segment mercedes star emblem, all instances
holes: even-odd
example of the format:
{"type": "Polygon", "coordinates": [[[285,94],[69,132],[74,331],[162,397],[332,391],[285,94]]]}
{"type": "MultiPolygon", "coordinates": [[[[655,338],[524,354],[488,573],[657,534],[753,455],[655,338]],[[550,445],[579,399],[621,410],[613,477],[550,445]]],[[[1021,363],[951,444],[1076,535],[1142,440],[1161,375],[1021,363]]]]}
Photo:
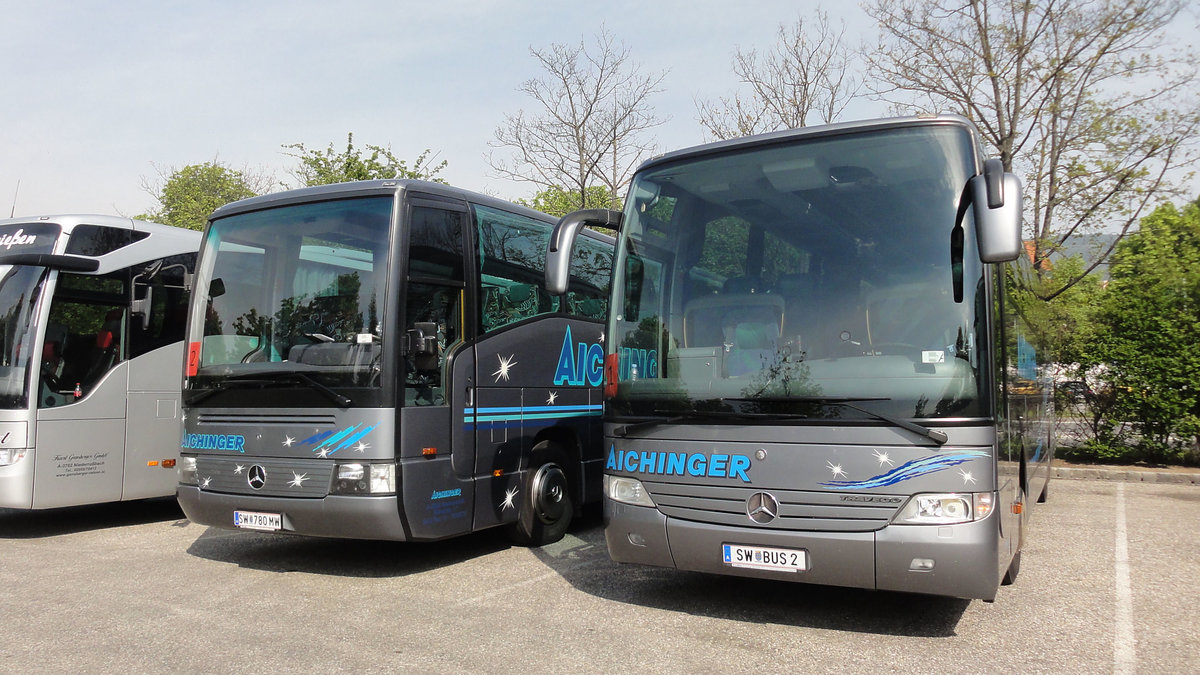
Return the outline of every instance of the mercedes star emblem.
{"type": "Polygon", "coordinates": [[[752,521],[758,524],[765,524],[770,522],[778,516],[779,506],[777,499],[769,493],[765,492],[757,492],[748,498],[746,504],[746,510],[747,514],[752,521]]]}
{"type": "Polygon", "coordinates": [[[267,475],[263,466],[257,464],[250,467],[247,476],[247,481],[250,487],[256,490],[261,489],[265,484],[267,475]]]}

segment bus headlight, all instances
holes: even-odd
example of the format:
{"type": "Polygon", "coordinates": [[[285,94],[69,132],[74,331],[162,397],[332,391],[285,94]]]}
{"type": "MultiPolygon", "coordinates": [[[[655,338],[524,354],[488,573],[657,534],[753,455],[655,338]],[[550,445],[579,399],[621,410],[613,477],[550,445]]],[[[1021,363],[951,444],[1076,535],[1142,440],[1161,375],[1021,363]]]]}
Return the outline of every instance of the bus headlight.
{"type": "Polygon", "coordinates": [[[992,509],[994,493],[945,493],[943,494],[919,494],[912,496],[909,500],[899,511],[893,520],[893,524],[930,524],[941,525],[963,523],[984,519],[992,509]]]}
{"type": "Polygon", "coordinates": [[[652,507],[656,506],[640,481],[627,477],[604,475],[604,490],[607,497],[616,502],[640,506],[652,507]]]}
{"type": "Polygon", "coordinates": [[[11,448],[9,449],[0,449],[0,466],[4,466],[14,464],[21,460],[25,455],[28,449],[22,448],[11,448]]]}
{"type": "Polygon", "coordinates": [[[193,457],[181,456],[177,464],[178,470],[178,482],[182,485],[198,485],[197,472],[197,458],[193,457]]]}
{"type": "Polygon", "coordinates": [[[338,463],[335,468],[331,494],[365,495],[396,493],[395,481],[396,469],[395,464],[355,463],[338,463]]]}

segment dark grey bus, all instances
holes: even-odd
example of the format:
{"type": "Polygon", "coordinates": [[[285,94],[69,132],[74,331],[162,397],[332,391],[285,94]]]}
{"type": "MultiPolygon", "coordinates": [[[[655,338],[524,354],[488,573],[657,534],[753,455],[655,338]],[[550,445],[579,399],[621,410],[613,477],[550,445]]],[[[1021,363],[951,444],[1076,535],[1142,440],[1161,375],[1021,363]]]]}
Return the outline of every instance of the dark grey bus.
{"type": "Polygon", "coordinates": [[[204,525],[317,536],[415,541],[440,539],[503,525],[517,542],[538,545],[560,539],[580,505],[600,499],[603,455],[600,437],[603,320],[606,316],[614,240],[594,232],[579,240],[567,293],[552,297],[544,287],[545,250],[555,219],[510,203],[433,182],[395,180],[358,182],[283,192],[233,203],[214,212],[204,236],[188,330],[178,499],[188,518],[204,525]]]}
{"type": "Polygon", "coordinates": [[[582,212],[565,217],[550,246],[547,286],[564,289],[572,231],[585,222],[620,223],[605,351],[605,538],[614,560],[707,572],[851,587],[893,590],[992,600],[1001,582],[1016,577],[1031,498],[1045,499],[1052,448],[1050,391],[1014,285],[1029,270],[1021,240],[1021,185],[997,160],[985,160],[977,130],[963,117],[941,116],[837,124],[750,137],[673,152],[645,163],[635,174],[624,213],[582,212]]]}
{"type": "Polygon", "coordinates": [[[194,270],[201,233],[122,217],[94,215],[60,215],[0,220],[0,508],[41,509],[174,495],[178,452],[174,445],[180,422],[179,363],[182,357],[190,278],[194,270]]]}

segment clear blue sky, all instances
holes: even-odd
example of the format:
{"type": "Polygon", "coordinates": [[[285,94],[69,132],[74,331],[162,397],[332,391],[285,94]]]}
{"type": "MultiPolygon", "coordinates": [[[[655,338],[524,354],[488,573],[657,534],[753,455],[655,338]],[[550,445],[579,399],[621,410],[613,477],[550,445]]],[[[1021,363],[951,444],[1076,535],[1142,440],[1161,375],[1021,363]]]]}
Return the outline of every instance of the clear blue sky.
{"type": "MultiPolygon", "coordinates": [[[[661,150],[669,150],[704,142],[693,99],[729,94],[738,86],[729,66],[736,47],[769,49],[779,26],[817,8],[816,0],[692,0],[535,3],[476,0],[430,2],[290,1],[122,2],[0,0],[0,217],[8,217],[19,180],[16,215],[80,212],[136,214],[154,207],[154,199],[141,188],[142,179],[157,180],[156,166],[169,169],[216,159],[234,167],[268,171],[289,182],[294,160],[282,154],[281,145],[300,142],[313,149],[343,143],[347,132],[354,132],[357,144],[390,145],[398,157],[410,160],[429,147],[450,163],[441,176],[457,185],[506,198],[529,197],[535,188],[492,178],[484,156],[503,115],[535,107],[515,89],[522,81],[541,74],[528,49],[592,39],[601,23],[632,49],[632,56],[648,71],[668,70],[663,92],[651,99],[657,113],[670,120],[653,133],[661,150]]],[[[825,2],[832,19],[845,21],[850,42],[870,39],[874,28],[855,3],[825,2]]],[[[884,114],[883,106],[864,102],[848,111],[848,118],[884,114]]]]}

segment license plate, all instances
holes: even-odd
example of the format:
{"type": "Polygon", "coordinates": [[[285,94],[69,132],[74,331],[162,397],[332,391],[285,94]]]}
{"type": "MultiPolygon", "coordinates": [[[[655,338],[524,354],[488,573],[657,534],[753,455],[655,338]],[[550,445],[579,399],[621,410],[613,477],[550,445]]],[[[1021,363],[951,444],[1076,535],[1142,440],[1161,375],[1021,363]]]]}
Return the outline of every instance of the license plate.
{"type": "Polygon", "coordinates": [[[268,531],[274,531],[282,529],[282,514],[254,512],[234,511],[234,525],[239,528],[268,531]]]}
{"type": "Polygon", "coordinates": [[[798,572],[805,571],[808,567],[808,559],[806,550],[750,546],[731,544],[723,544],[723,562],[728,565],[734,567],[790,572],[798,572]]]}

